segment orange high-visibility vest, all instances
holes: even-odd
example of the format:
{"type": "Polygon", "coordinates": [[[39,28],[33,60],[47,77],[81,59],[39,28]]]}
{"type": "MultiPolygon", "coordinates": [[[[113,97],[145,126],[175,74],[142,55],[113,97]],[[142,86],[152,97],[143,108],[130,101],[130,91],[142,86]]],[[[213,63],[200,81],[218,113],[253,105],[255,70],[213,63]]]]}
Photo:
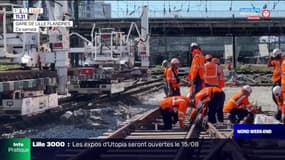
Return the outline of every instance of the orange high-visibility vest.
{"type": "Polygon", "coordinates": [[[204,78],[205,84],[207,84],[213,86],[218,86],[219,84],[218,69],[218,65],[212,62],[207,62],[205,65],[205,80],[204,78]]]}
{"type": "Polygon", "coordinates": [[[203,80],[204,80],[205,68],[204,68],[205,63],[205,59],[201,51],[197,49],[194,49],[192,55],[193,55],[193,59],[191,65],[188,76],[188,79],[195,79],[199,74],[199,77],[203,80]]]}
{"type": "Polygon", "coordinates": [[[184,96],[172,96],[174,97],[170,97],[163,99],[160,103],[161,110],[162,109],[168,109],[179,112],[178,113],[178,117],[180,124],[181,127],[185,126],[184,125],[185,115],[187,108],[189,105],[189,101],[190,101],[188,97],[184,96]]]}
{"type": "Polygon", "coordinates": [[[272,60],[271,63],[272,66],[274,67],[272,77],[272,81],[275,82],[279,81],[281,78],[281,60],[272,60]]]}
{"type": "Polygon", "coordinates": [[[219,88],[223,88],[225,84],[224,75],[223,67],[222,66],[218,66],[218,72],[219,84],[219,88]]]}
{"type": "MultiPolygon", "coordinates": [[[[283,60],[281,64],[281,89],[282,93],[285,92],[285,60],[283,60]]],[[[284,97],[283,98],[284,100],[284,97]]]]}
{"type": "Polygon", "coordinates": [[[163,79],[166,83],[167,81],[167,71],[168,67],[166,67],[165,69],[164,67],[163,79]]]}
{"type": "Polygon", "coordinates": [[[251,112],[255,112],[255,108],[249,103],[248,97],[242,94],[242,92],[239,92],[235,94],[228,100],[228,102],[224,105],[223,112],[227,113],[231,111],[232,109],[237,108],[243,109],[247,109],[251,112]]]}
{"type": "MultiPolygon", "coordinates": [[[[166,77],[167,83],[171,86],[169,87],[175,88],[179,88],[180,86],[177,80],[178,79],[176,79],[171,67],[167,69],[166,73],[166,77]]],[[[178,70],[173,71],[177,74],[175,75],[178,75],[178,70]]]]}
{"type": "MultiPolygon", "coordinates": [[[[281,85],[282,99],[285,100],[285,60],[283,60],[281,64],[281,85]]],[[[282,109],[281,107],[282,117],[284,117],[285,115],[285,104],[283,101],[282,103],[282,109]]]]}
{"type": "Polygon", "coordinates": [[[198,92],[195,96],[195,104],[196,108],[199,102],[202,102],[202,106],[206,106],[207,105],[209,101],[211,101],[214,95],[214,93],[219,93],[223,91],[220,88],[216,87],[207,87],[205,88],[204,88],[198,92]]]}

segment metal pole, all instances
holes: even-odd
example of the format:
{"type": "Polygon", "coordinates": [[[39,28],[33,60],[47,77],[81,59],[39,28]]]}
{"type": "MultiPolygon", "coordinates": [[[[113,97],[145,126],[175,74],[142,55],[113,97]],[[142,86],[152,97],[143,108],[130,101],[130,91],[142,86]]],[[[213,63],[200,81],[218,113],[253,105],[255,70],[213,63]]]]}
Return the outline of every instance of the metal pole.
{"type": "Polygon", "coordinates": [[[149,59],[150,55],[149,50],[149,28],[148,11],[148,6],[143,6],[143,10],[141,20],[141,35],[144,40],[145,38],[145,42],[144,42],[146,49],[146,55],[141,57],[143,62],[144,60],[143,67],[149,67],[149,59]]]}
{"type": "Polygon", "coordinates": [[[7,33],[6,18],[6,8],[4,8],[2,9],[3,13],[3,41],[4,45],[3,43],[4,47],[4,57],[7,53],[7,33]]]}
{"type": "Polygon", "coordinates": [[[111,39],[111,44],[110,42],[111,46],[111,59],[113,60],[114,59],[113,56],[113,36],[114,32],[112,30],[110,37],[111,35],[110,41],[111,39]]]}
{"type": "Polygon", "coordinates": [[[79,1],[77,0],[75,0],[73,4],[74,4],[74,21],[75,19],[74,24],[75,25],[74,28],[78,28],[79,13],[78,11],[79,5],[79,1]]]}
{"type": "Polygon", "coordinates": [[[235,70],[236,66],[236,42],[235,38],[236,38],[233,34],[232,39],[233,53],[233,67],[235,70]]]}
{"type": "MultiPolygon", "coordinates": [[[[26,48],[26,34],[24,31],[23,36],[23,46],[22,44],[23,50],[23,54],[25,54],[26,48]]],[[[32,2],[30,1],[25,2],[27,1],[23,1],[23,7],[26,8],[32,7],[32,2]]]]}

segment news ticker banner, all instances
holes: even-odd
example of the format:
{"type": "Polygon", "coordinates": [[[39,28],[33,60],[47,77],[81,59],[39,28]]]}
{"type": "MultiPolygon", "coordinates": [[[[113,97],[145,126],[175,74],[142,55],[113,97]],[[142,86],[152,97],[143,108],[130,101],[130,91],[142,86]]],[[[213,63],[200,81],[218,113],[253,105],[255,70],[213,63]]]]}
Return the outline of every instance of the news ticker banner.
{"type": "Polygon", "coordinates": [[[0,140],[0,159],[7,160],[31,160],[31,140],[28,138],[14,138],[12,139],[0,140]]]}
{"type": "Polygon", "coordinates": [[[273,124],[275,125],[267,124],[235,124],[234,127],[234,135],[233,133],[234,139],[285,139],[285,125],[283,124],[273,124]]]}
{"type": "MultiPolygon", "coordinates": [[[[129,140],[115,139],[111,140],[97,139],[40,139],[18,138],[13,139],[4,139],[0,140],[0,159],[3,160],[62,160],[62,156],[69,155],[69,159],[74,158],[77,160],[87,159],[83,157],[92,157],[92,159],[97,159],[96,157],[106,154],[113,150],[120,151],[127,153],[137,154],[138,156],[143,156],[142,153],[148,153],[157,158],[156,152],[162,154],[166,154],[166,150],[174,150],[178,151],[181,147],[186,154],[183,159],[189,159],[188,155],[195,155],[199,156],[201,149],[205,148],[211,149],[214,151],[217,146],[223,146],[226,148],[221,148],[220,152],[214,153],[218,155],[222,153],[224,149],[227,150],[236,150],[235,145],[230,141],[234,141],[241,145],[244,140],[214,139],[191,139],[187,140],[179,139],[135,139],[129,140]],[[219,145],[228,143],[230,145],[219,145]]],[[[272,143],[279,143],[280,141],[285,142],[285,140],[276,140],[267,139],[270,145],[262,147],[265,150],[272,150],[272,143]]],[[[176,152],[170,151],[167,155],[176,156],[176,152]]],[[[247,149],[240,151],[246,153],[247,149]]],[[[249,140],[245,140],[247,145],[249,140]]],[[[278,149],[279,145],[274,148],[278,149]]]]}
{"type": "Polygon", "coordinates": [[[43,8],[13,8],[13,20],[14,18],[13,25],[13,32],[38,32],[40,31],[40,27],[72,27],[73,25],[73,21],[33,21],[34,17],[31,17],[31,16],[43,14],[43,8]]]}
{"type": "Polygon", "coordinates": [[[178,149],[182,147],[190,150],[199,148],[201,143],[197,140],[177,140],[173,139],[161,140],[129,140],[115,139],[111,140],[93,139],[40,139],[18,138],[12,139],[0,139],[0,154],[1,160],[60,160],[60,155],[70,151],[71,150],[76,154],[72,155],[75,156],[84,150],[92,150],[96,154],[105,150],[114,149],[145,149],[149,150],[154,149],[178,149]]]}

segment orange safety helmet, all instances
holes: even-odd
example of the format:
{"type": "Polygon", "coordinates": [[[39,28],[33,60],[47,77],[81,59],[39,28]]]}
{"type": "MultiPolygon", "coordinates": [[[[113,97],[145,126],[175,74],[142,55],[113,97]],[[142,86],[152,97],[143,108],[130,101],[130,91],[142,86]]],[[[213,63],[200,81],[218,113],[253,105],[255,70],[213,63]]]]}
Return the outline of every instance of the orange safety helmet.
{"type": "Polygon", "coordinates": [[[214,59],[213,57],[211,61],[216,64],[219,64],[220,62],[218,58],[214,57],[214,59]]]}
{"type": "Polygon", "coordinates": [[[212,59],[214,57],[210,54],[206,54],[205,59],[208,61],[212,59]]]}

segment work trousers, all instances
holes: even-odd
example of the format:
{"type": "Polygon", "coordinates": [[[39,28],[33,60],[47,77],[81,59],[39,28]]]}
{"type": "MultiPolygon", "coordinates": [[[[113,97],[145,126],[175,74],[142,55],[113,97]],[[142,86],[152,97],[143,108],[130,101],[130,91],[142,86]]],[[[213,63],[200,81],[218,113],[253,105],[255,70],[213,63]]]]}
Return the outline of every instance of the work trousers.
{"type": "Polygon", "coordinates": [[[281,108],[282,109],[278,108],[278,111],[276,115],[275,114],[276,118],[277,119],[279,120],[280,117],[280,119],[284,124],[285,120],[285,102],[284,104],[285,96],[285,85],[282,81],[283,84],[281,84],[281,92],[283,101],[282,104],[281,108]]]}
{"type": "Polygon", "coordinates": [[[163,118],[164,128],[165,129],[172,129],[172,124],[173,124],[177,123],[178,119],[178,115],[177,112],[172,111],[169,109],[161,109],[160,107],[160,112],[163,118]]]}
{"type": "Polygon", "coordinates": [[[220,122],[223,122],[224,118],[223,113],[223,109],[225,98],[225,93],[223,92],[216,92],[218,93],[214,93],[212,100],[208,103],[208,121],[211,123],[216,123],[218,118],[219,123],[220,122]]]}
{"type": "Polygon", "coordinates": [[[180,96],[181,95],[180,90],[180,88],[175,88],[169,87],[169,91],[168,95],[169,97],[172,96],[180,96]]]}
{"type": "Polygon", "coordinates": [[[167,82],[164,82],[163,87],[165,95],[165,97],[168,97],[169,95],[169,87],[167,82]]]}
{"type": "Polygon", "coordinates": [[[275,98],[273,97],[275,97],[273,93],[273,88],[276,86],[280,86],[281,88],[281,80],[274,82],[272,88],[271,92],[272,90],[272,98],[276,105],[278,106],[278,104],[275,98]]]}
{"type": "Polygon", "coordinates": [[[196,94],[197,93],[203,88],[203,81],[200,77],[199,74],[197,77],[193,79],[192,88],[191,94],[193,98],[196,94]]]}
{"type": "Polygon", "coordinates": [[[276,115],[275,113],[275,118],[280,121],[281,119],[281,115],[282,113],[280,109],[278,108],[276,115]]]}
{"type": "Polygon", "coordinates": [[[238,123],[246,117],[247,117],[248,115],[249,119],[253,120],[254,115],[250,112],[245,109],[241,109],[236,108],[232,109],[230,113],[229,118],[232,124],[233,123],[238,123]]]}

